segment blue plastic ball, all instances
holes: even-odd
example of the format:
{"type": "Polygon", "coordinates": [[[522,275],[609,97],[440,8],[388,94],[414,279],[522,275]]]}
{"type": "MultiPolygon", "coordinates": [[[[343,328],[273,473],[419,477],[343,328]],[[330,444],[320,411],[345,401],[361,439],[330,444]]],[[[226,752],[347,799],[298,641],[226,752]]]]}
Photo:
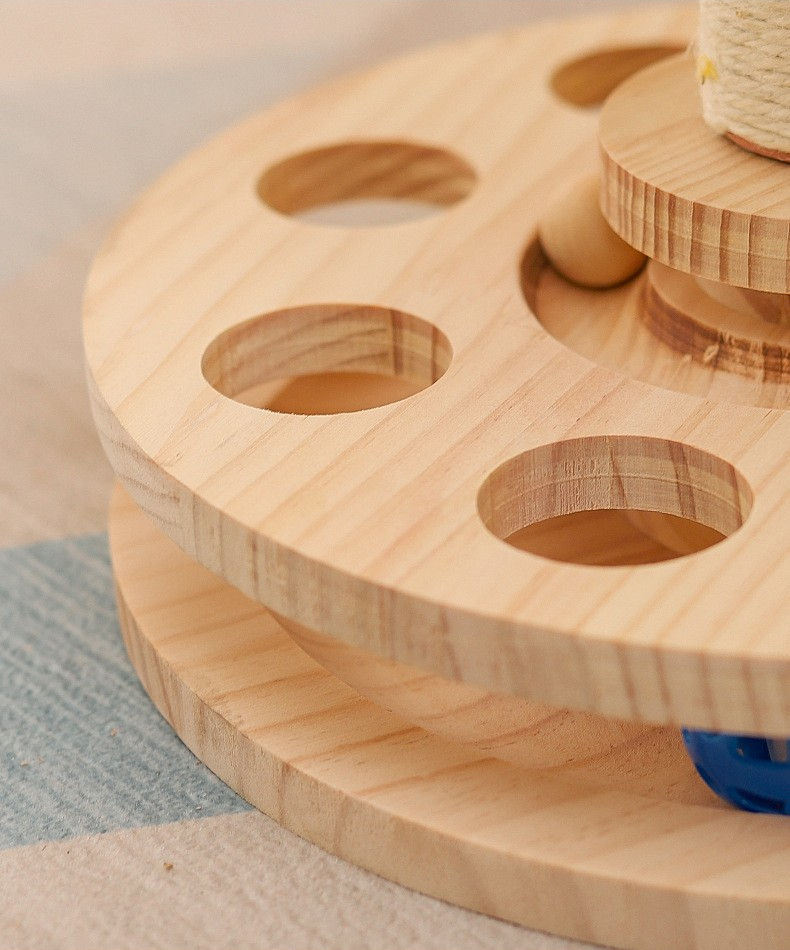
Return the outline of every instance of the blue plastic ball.
{"type": "Polygon", "coordinates": [[[700,775],[716,794],[740,808],[755,812],[790,815],[790,740],[755,737],[683,729],[683,737],[688,751],[700,775]]]}

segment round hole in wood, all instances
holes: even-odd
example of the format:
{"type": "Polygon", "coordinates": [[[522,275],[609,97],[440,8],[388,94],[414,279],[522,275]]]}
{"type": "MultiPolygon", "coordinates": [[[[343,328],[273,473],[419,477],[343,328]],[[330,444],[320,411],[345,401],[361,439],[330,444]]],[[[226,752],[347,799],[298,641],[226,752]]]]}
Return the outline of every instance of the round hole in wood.
{"type": "Polygon", "coordinates": [[[650,45],[614,47],[591,51],[565,63],[554,71],[550,79],[550,87],[559,98],[571,105],[582,107],[600,106],[614,89],[632,74],[657,61],[683,51],[683,45],[654,44],[650,45]]]}
{"type": "Polygon", "coordinates": [[[752,506],[752,493],[746,481],[730,463],[697,448],[670,440],[632,436],[596,436],[569,440],[538,447],[508,460],[487,477],[478,495],[478,512],[489,531],[512,546],[556,561],[603,566],[652,563],[695,553],[723,540],[743,524],[752,506]]]}
{"type": "Polygon", "coordinates": [[[292,155],[267,169],[258,181],[257,192],[263,202],[276,211],[315,224],[342,226],[377,226],[395,224],[427,216],[453,205],[470,194],[477,179],[476,173],[468,163],[450,151],[433,146],[405,141],[384,141],[372,140],[340,143],[292,155]]]}
{"type": "MultiPolygon", "coordinates": [[[[790,360],[786,357],[790,342],[790,323],[783,308],[778,307],[779,295],[748,292],[744,306],[764,307],[769,296],[774,303],[765,320],[754,315],[728,313],[711,292],[712,283],[678,273],[675,279],[690,292],[671,306],[687,329],[682,335],[676,332],[677,319],[667,320],[668,309],[663,306],[663,333],[657,320],[654,276],[668,269],[654,262],[627,283],[607,289],[584,288],[570,282],[552,267],[536,238],[530,239],[521,260],[520,279],[522,292],[530,313],[557,341],[585,358],[623,374],[669,390],[689,393],[717,402],[790,409],[790,360]],[[692,334],[688,332],[689,323],[697,324],[692,334]]],[[[745,292],[718,284],[718,292],[727,291],[728,298],[745,292]]],[[[671,286],[663,279],[661,292],[666,296],[671,286]]]]}
{"type": "Polygon", "coordinates": [[[401,400],[430,386],[444,374],[452,360],[452,348],[446,336],[431,323],[402,311],[371,305],[321,304],[296,307],[263,314],[229,328],[213,341],[203,355],[202,368],[205,379],[220,393],[246,405],[292,414],[333,414],[372,408],[401,400]]]}

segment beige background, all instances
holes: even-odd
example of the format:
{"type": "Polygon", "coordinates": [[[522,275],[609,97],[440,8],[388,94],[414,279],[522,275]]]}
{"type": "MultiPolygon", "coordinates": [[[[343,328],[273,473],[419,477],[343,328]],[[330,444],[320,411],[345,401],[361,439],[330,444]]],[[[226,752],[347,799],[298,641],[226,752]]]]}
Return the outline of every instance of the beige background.
{"type": "MultiPolygon", "coordinates": [[[[235,119],[320,80],[426,43],[474,32],[515,26],[538,17],[628,5],[602,0],[271,0],[260,2],[137,0],[45,2],[0,2],[0,397],[0,543],[4,546],[104,528],[110,474],[93,432],[84,392],[79,329],[80,293],[91,257],[108,224],[149,180],[187,150],[235,119]]],[[[412,893],[334,859],[254,812],[35,845],[0,854],[0,945],[11,947],[320,947],[521,948],[566,947],[568,943],[486,919],[412,893]],[[173,862],[174,871],[162,876],[163,861],[173,862]]]]}

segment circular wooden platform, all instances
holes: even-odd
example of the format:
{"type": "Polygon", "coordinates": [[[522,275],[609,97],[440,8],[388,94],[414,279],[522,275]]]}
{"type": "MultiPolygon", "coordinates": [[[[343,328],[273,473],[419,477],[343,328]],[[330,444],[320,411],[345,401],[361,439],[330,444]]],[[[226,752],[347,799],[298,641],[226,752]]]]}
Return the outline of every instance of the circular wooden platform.
{"type": "Polygon", "coordinates": [[[150,697],[192,751],[245,798],[292,830],[344,858],[415,889],[488,914],[579,939],[643,950],[719,950],[737,938],[738,946],[783,950],[790,944],[790,822],[783,818],[738,812],[713,799],[694,805],[674,801],[658,790],[651,795],[590,786],[562,770],[523,771],[430,736],[363,699],[300,651],[268,613],[187,557],[119,489],[114,497],[110,519],[111,546],[122,626],[129,654],[150,697]]]}
{"type": "Polygon", "coordinates": [[[552,82],[571,61],[595,70],[618,55],[589,56],[594,45],[667,48],[691,35],[690,11],[671,7],[552,23],[423,50],[364,74],[341,79],[252,118],[210,142],[160,179],[119,224],[97,257],[86,292],[85,341],[94,412],[110,461],[133,497],[185,551],[260,602],[304,626],[406,664],[504,693],[634,720],[790,734],[789,561],[788,414],[647,384],[629,373],[582,359],[547,333],[520,291],[520,264],[550,190],[597,165],[597,114],[561,98],[552,82]],[[647,565],[594,566],[527,553],[502,540],[543,519],[608,508],[658,512],[700,523],[726,540],[686,556],[647,565]],[[310,413],[309,402],[283,413],[250,395],[281,379],[347,371],[399,378],[412,394],[356,412],[310,413]],[[407,223],[361,227],[316,225],[298,216],[317,205],[372,198],[417,201],[435,213],[407,223]]]}

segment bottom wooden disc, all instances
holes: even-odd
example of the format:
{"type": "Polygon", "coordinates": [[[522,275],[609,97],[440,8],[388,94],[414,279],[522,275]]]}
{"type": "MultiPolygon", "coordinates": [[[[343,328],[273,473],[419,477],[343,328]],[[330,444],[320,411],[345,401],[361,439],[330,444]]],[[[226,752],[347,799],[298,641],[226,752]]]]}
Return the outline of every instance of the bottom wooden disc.
{"type": "Polygon", "coordinates": [[[527,771],[480,755],[407,724],[363,698],[304,654],[265,610],[192,561],[153,526],[122,491],[116,490],[110,513],[111,544],[122,629],[129,655],[152,700],[189,748],[239,794],[290,829],[339,856],[417,890],[484,913],[575,938],[627,948],[719,950],[726,947],[787,948],[790,943],[790,819],[751,814],[726,807],[683,803],[625,791],[588,787],[559,770],[527,771]]]}

